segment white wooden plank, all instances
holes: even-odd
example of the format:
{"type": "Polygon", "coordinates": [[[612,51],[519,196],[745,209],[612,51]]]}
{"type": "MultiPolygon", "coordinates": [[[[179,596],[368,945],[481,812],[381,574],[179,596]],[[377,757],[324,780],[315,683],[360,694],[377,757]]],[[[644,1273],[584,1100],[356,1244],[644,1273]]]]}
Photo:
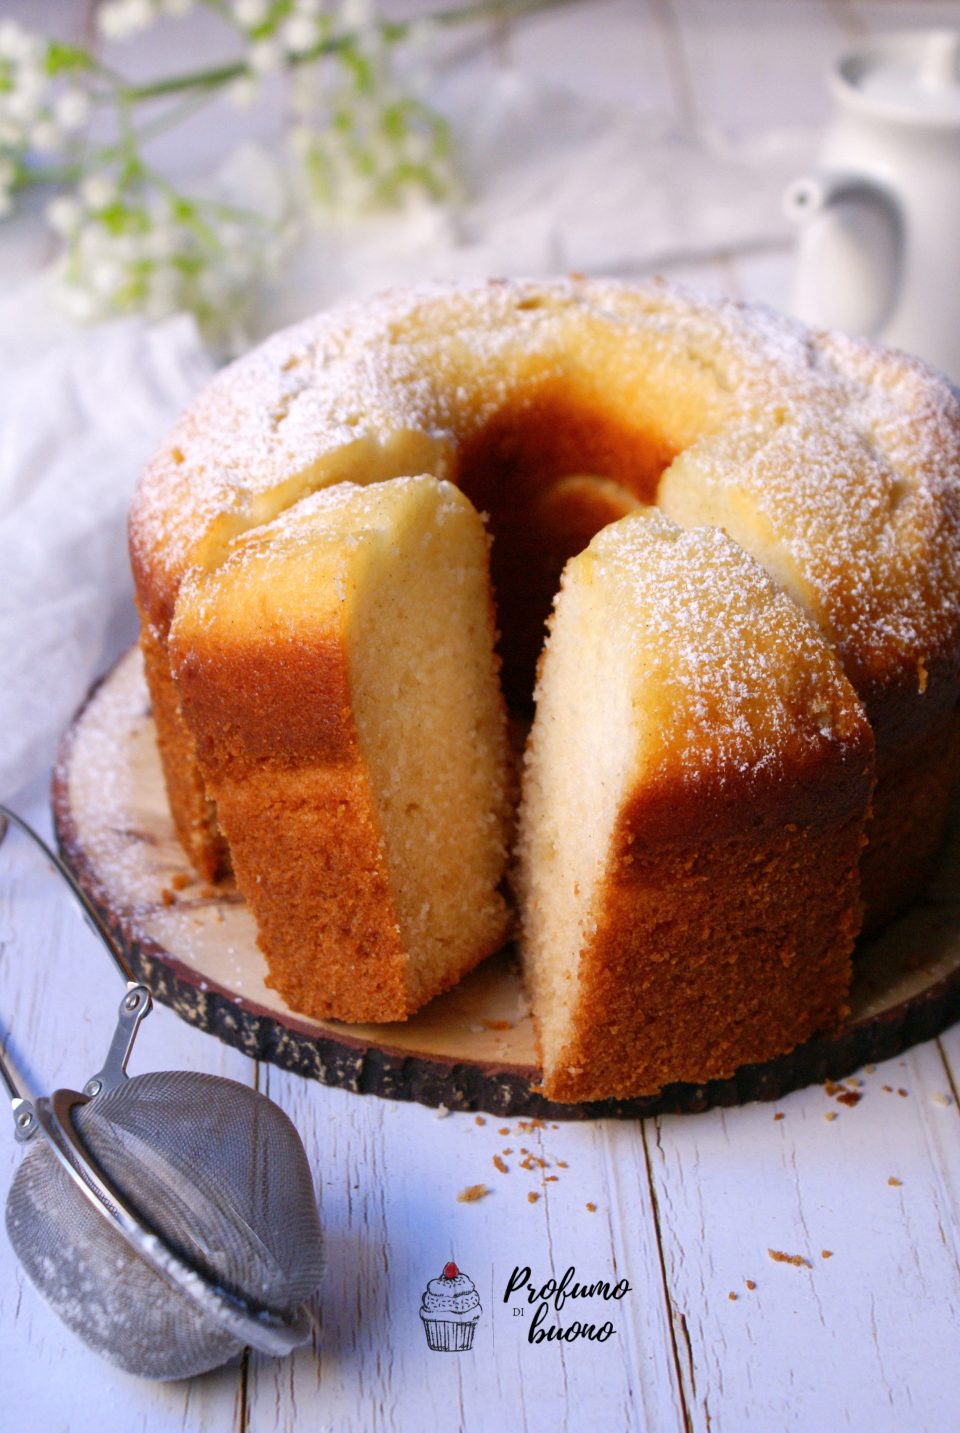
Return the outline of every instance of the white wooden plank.
{"type": "MultiPolygon", "coordinates": [[[[324,1089],[264,1067],[265,1086],[303,1131],[315,1168],[330,1260],[319,1302],[322,1323],[317,1348],[297,1356],[286,1366],[253,1357],[249,1366],[248,1403],[252,1425],[286,1430],[305,1425],[347,1433],[461,1427],[480,1430],[600,1427],[667,1430],[683,1428],[650,1199],[638,1130],[634,1125],[565,1125],[524,1132],[518,1121],[456,1114],[440,1120],[429,1110],[324,1089]],[[570,1264],[584,1280],[628,1278],[632,1291],[612,1308],[616,1334],[604,1343],[530,1344],[526,1337],[531,1315],[515,1316],[502,1297],[513,1267],[530,1266],[536,1282],[561,1275],[570,1264]],[[452,1257],[476,1283],[483,1307],[473,1350],[451,1357],[428,1350],[418,1313],[423,1289],[452,1257]],[[521,1145],[547,1160],[551,1168],[528,1173],[518,1166],[521,1145]],[[475,1204],[458,1203],[459,1190],[483,1182],[493,1192],[475,1204]],[[506,1149],[507,1174],[496,1171],[492,1157],[506,1149]],[[542,1195],[535,1205],[526,1200],[530,1189],[542,1195]]],[[[560,1313],[564,1326],[578,1316],[602,1322],[611,1306],[595,1299],[560,1313]]]]}
{"type": "Polygon", "coordinates": [[[934,1042],[863,1075],[862,1101],[851,1110],[817,1090],[800,1092],[777,1104],[659,1121],[651,1155],[662,1219],[667,1275],[676,1319],[683,1322],[691,1348],[690,1398],[697,1427],[742,1430],[845,1428],[861,1430],[946,1429],[960,1399],[960,1371],[954,1354],[960,1303],[957,1215],[960,1181],[957,1109],[933,1101],[948,1090],[943,1063],[934,1042]],[[810,1267],[795,1267],[770,1260],[769,1248],[806,1259],[810,1267]]]}
{"type": "MultiPolygon", "coordinates": [[[[12,836],[0,846],[0,1040],[39,1094],[58,1086],[79,1087],[103,1062],[122,988],[103,951],[37,861],[14,858],[12,836]]],[[[60,1323],[22,1273],[5,1236],[0,1241],[0,1387],[3,1391],[0,1424],[11,1413],[16,1427],[88,1433],[126,1433],[138,1429],[226,1430],[238,1426],[243,1383],[236,1367],[190,1382],[167,1385],[148,1384],[122,1373],[96,1357],[60,1323]]],[[[185,1024],[159,1005],[144,1023],[131,1062],[131,1074],[155,1068],[194,1068],[249,1082],[256,1067],[245,1057],[185,1024]]],[[[0,1150],[0,1198],[4,1200],[23,1151],[15,1142],[4,1102],[0,1150]]],[[[49,835],[45,783],[37,782],[13,804],[49,835]]]]}

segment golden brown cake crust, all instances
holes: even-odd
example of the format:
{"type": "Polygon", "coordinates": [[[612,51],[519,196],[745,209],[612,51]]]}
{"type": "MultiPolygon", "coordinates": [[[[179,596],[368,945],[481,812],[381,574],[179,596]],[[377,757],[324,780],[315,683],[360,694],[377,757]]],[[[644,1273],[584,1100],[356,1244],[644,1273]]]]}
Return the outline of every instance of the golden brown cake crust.
{"type": "Polygon", "coordinates": [[[387,1021],[406,1018],[411,1009],[406,954],[401,947],[372,800],[350,707],[346,655],[337,641],[305,643],[205,652],[195,638],[183,650],[174,638],[172,656],[182,702],[232,856],[236,877],[261,928],[269,930],[270,982],[294,1009],[342,1019],[387,1021]],[[272,851],[272,880],[261,880],[264,849],[272,851]],[[291,808],[300,814],[295,824],[288,819],[291,808]]]}
{"type": "Polygon", "coordinates": [[[727,1078],[741,1065],[770,1059],[836,1020],[850,985],[852,948],[860,925],[858,865],[863,843],[863,815],[873,784],[873,745],[868,727],[810,769],[777,770],[772,780],[754,773],[749,780],[685,789],[667,776],[624,806],[614,838],[615,854],[596,902],[603,918],[582,954],[575,1030],[548,1072],[543,1089],[552,1100],[580,1100],[636,1096],[658,1090],[664,1083],[727,1078]]]}

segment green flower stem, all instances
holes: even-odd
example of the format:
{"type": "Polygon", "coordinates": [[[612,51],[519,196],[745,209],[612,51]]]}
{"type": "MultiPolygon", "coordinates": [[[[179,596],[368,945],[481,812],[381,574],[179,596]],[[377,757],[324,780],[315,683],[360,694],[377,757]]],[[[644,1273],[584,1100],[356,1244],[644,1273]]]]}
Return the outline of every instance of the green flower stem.
{"type": "MultiPolygon", "coordinates": [[[[433,25],[439,28],[450,28],[484,19],[509,20],[582,2],[582,0],[476,0],[476,2],[459,7],[443,9],[409,21],[378,21],[376,27],[384,37],[394,41],[402,40],[419,27],[433,25]]],[[[246,62],[240,60],[198,71],[167,77],[140,86],[126,86],[121,91],[123,98],[133,104],[193,89],[214,90],[229,82],[253,74],[246,62]]],[[[349,32],[325,39],[308,50],[288,55],[289,63],[293,65],[305,64],[347,48],[356,40],[355,32],[349,32]]]]}

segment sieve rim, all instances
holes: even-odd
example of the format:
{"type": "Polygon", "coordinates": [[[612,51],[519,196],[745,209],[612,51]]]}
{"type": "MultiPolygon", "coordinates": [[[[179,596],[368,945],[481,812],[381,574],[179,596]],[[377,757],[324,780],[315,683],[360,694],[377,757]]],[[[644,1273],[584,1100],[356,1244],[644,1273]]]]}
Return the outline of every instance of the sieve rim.
{"type": "Polygon", "coordinates": [[[90,1154],[72,1123],[71,1110],[92,1100],[90,1096],[68,1089],[58,1089],[49,1097],[39,1097],[33,1105],[38,1129],[60,1164],[84,1197],[148,1265],[201,1311],[244,1344],[268,1355],[284,1356],[309,1341],[314,1323],[305,1303],[290,1317],[245,1299],[210,1280],[202,1271],[184,1259],[136,1213],[90,1154]]]}

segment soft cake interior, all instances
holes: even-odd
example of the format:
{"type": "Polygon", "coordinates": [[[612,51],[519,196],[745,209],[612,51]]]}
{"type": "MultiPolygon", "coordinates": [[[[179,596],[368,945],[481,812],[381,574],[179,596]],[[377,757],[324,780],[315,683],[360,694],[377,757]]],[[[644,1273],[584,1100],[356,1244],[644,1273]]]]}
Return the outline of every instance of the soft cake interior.
{"type": "Polygon", "coordinates": [[[836,1012],[850,980],[850,953],[860,917],[857,870],[873,776],[873,739],[859,701],[822,638],[754,562],[719,531],[684,532],[649,509],[609,526],[566,568],[539,677],[537,711],[526,758],[519,844],[519,881],[525,973],[531,990],[548,1094],[565,1100],[655,1090],[666,1078],[709,1079],[796,1043],[836,1012]]]}
{"type": "Polygon", "coordinates": [[[345,483],[316,494],[236,542],[223,566],[190,579],[181,592],[170,647],[181,697],[230,848],[239,884],[254,911],[274,983],[296,1008],[358,1021],[402,1018],[492,950],[504,937],[507,911],[498,887],[506,857],[508,811],[504,713],[497,681],[488,575],[488,540],[480,516],[456,488],[428,476],[359,487],[345,483]]]}

